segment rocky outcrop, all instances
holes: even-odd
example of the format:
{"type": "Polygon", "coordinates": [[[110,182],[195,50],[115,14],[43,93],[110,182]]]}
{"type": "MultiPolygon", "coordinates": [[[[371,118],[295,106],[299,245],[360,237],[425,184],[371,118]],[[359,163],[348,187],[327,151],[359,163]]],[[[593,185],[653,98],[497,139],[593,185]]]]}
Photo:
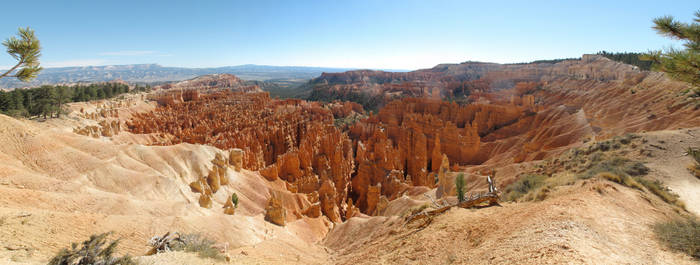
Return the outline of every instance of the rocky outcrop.
{"type": "Polygon", "coordinates": [[[374,213],[380,196],[384,196],[388,199],[393,199],[409,186],[420,186],[435,187],[437,178],[449,169],[449,161],[463,165],[478,163],[482,135],[488,134],[499,128],[515,123],[526,114],[526,107],[514,105],[473,104],[464,106],[447,102],[422,98],[407,98],[390,102],[375,115],[352,126],[349,131],[350,138],[355,142],[356,152],[355,158],[358,168],[352,182],[353,197],[362,211],[367,214],[374,213]]]}
{"type": "Polygon", "coordinates": [[[75,128],[72,132],[83,135],[97,138],[101,136],[107,137],[111,137],[117,135],[121,130],[121,123],[117,120],[113,120],[110,122],[106,120],[100,120],[96,126],[87,126],[79,128],[75,128]]]}
{"type": "Polygon", "coordinates": [[[211,89],[221,90],[221,89],[239,92],[263,92],[259,87],[248,85],[246,82],[231,74],[212,74],[210,75],[206,75],[187,80],[155,87],[155,89],[174,90],[181,90],[180,98],[184,99],[184,101],[197,100],[199,95],[202,91],[213,90],[211,89]]]}
{"type": "Polygon", "coordinates": [[[244,151],[240,149],[236,148],[235,148],[230,151],[229,160],[229,164],[233,166],[234,166],[235,171],[240,171],[243,166],[243,161],[244,151]]]}
{"type": "MultiPolygon", "coordinates": [[[[227,200],[223,207],[224,209],[224,214],[230,215],[234,215],[235,213],[235,208],[236,208],[232,200],[231,199],[227,199],[227,200]]],[[[228,196],[228,198],[231,198],[231,196],[228,196]]]]}
{"type": "MultiPolygon", "coordinates": [[[[198,202],[201,208],[211,208],[213,203],[211,197],[220,190],[221,186],[228,185],[229,181],[228,177],[226,174],[226,169],[229,165],[229,159],[226,159],[221,153],[216,153],[214,159],[211,161],[213,166],[206,176],[199,177],[198,179],[190,183],[189,186],[192,192],[200,194],[198,202]]],[[[228,199],[224,206],[224,213],[232,215],[236,209],[233,209],[232,201],[228,199]]]]}
{"type": "MultiPolygon", "coordinates": [[[[232,149],[227,162],[237,169],[259,170],[264,177],[271,181],[282,180],[290,192],[307,194],[318,193],[319,208],[323,214],[336,223],[342,221],[347,201],[351,175],[354,169],[352,143],[346,134],[333,124],[335,117],[342,118],[360,108],[355,104],[336,102],[324,105],[298,100],[271,100],[268,93],[245,93],[219,92],[208,94],[203,94],[196,100],[160,106],[154,112],[139,114],[127,124],[133,133],[150,133],[167,134],[160,144],[176,144],[182,142],[213,145],[221,149],[232,149]]],[[[209,185],[211,189],[216,189],[216,185],[209,185]]],[[[308,214],[316,215],[313,211],[308,214]]]]}
{"type": "MultiPolygon", "coordinates": [[[[372,92],[387,96],[387,102],[376,114],[339,125],[338,120],[356,115],[362,109],[356,104],[339,102],[321,103],[293,99],[273,101],[267,93],[237,93],[225,91],[187,96],[159,107],[153,113],[139,114],[126,125],[131,132],[161,135],[161,144],[191,143],[212,145],[225,150],[239,148],[241,153],[229,154],[228,162],[236,167],[259,171],[266,180],[282,183],[287,190],[309,199],[291,211],[294,217],[323,215],[336,222],[362,214],[381,214],[387,202],[397,198],[412,186],[437,187],[438,198],[453,194],[454,172],[471,165],[492,165],[546,159],[591,137],[602,137],[634,131],[697,126],[700,122],[700,112],[693,102],[661,91],[670,90],[678,96],[688,85],[670,80],[657,73],[642,72],[632,67],[595,56],[586,56],[580,60],[567,60],[556,64],[548,63],[505,65],[473,63],[437,66],[431,69],[402,73],[363,71],[324,75],[310,82],[317,88],[340,94],[350,91],[372,92]],[[439,98],[451,98],[456,102],[445,102],[439,98]],[[631,107],[618,102],[636,102],[631,107]]],[[[193,189],[203,193],[216,188],[205,180],[193,184],[193,189]]]]}
{"type": "Polygon", "coordinates": [[[436,196],[438,199],[446,196],[451,194],[450,191],[454,186],[454,182],[448,177],[449,165],[449,160],[447,156],[443,154],[442,160],[438,168],[439,168],[437,174],[438,182],[436,192],[436,196]]]}
{"type": "Polygon", "coordinates": [[[274,224],[281,226],[285,226],[287,213],[285,208],[284,208],[280,199],[275,197],[271,197],[268,201],[267,205],[265,209],[266,213],[265,214],[265,220],[274,224]]]}
{"type": "Polygon", "coordinates": [[[201,194],[199,199],[199,203],[200,207],[210,209],[212,206],[212,202],[211,195],[203,194],[201,194]]]}
{"type": "Polygon", "coordinates": [[[152,100],[155,100],[161,106],[172,105],[172,104],[199,100],[201,94],[215,93],[221,91],[225,91],[249,93],[255,93],[264,92],[256,85],[251,85],[235,76],[230,74],[211,74],[197,77],[192,79],[170,84],[166,84],[154,87],[158,92],[148,97],[152,100]]]}
{"type": "MultiPolygon", "coordinates": [[[[478,63],[470,62],[457,65],[439,65],[431,69],[426,69],[409,72],[392,72],[365,70],[357,70],[340,73],[324,73],[319,77],[311,80],[308,85],[313,89],[312,94],[317,96],[342,98],[350,94],[363,94],[371,96],[379,96],[384,100],[389,100],[396,97],[426,97],[436,99],[451,96],[468,94],[472,90],[476,91],[483,88],[482,84],[469,82],[476,80],[485,73],[493,70],[500,69],[502,65],[487,63],[478,63]]],[[[347,98],[353,101],[353,96],[347,98]]]]}

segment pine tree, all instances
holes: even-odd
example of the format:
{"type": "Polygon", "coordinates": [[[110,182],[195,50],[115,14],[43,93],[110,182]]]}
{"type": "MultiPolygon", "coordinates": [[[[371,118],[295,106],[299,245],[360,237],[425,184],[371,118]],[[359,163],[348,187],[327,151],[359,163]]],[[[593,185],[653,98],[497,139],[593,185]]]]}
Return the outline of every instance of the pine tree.
{"type": "Polygon", "coordinates": [[[17,89],[16,89],[11,92],[10,108],[12,109],[19,110],[23,110],[25,109],[24,100],[24,95],[21,90],[17,89]]]}
{"type": "Polygon", "coordinates": [[[60,86],[56,87],[56,92],[57,108],[58,108],[57,112],[57,116],[60,117],[60,114],[62,110],[63,104],[64,103],[70,100],[72,91],[71,89],[65,86],[60,86]]]}
{"type": "Polygon", "coordinates": [[[465,184],[464,175],[460,173],[457,177],[455,182],[457,195],[459,202],[463,202],[465,199],[465,193],[464,189],[465,184]]]}
{"type": "Polygon", "coordinates": [[[41,86],[37,91],[35,103],[35,106],[30,114],[35,115],[43,115],[44,118],[47,118],[47,116],[52,116],[56,109],[55,105],[57,96],[56,91],[53,87],[49,86],[41,86]]]}
{"type": "Polygon", "coordinates": [[[694,86],[696,90],[696,97],[700,91],[700,10],[695,12],[694,23],[686,23],[680,22],[669,16],[660,17],[653,20],[655,25],[653,28],[660,34],[675,39],[683,41],[684,49],[677,49],[671,48],[665,51],[657,51],[651,52],[645,55],[645,59],[653,61],[655,70],[665,72],[671,77],[677,80],[688,82],[694,86]]]}
{"type": "Polygon", "coordinates": [[[18,37],[12,37],[5,40],[3,44],[7,49],[7,51],[18,63],[9,70],[2,74],[0,74],[0,78],[7,77],[15,77],[22,81],[28,81],[36,77],[37,75],[42,69],[39,62],[39,58],[41,54],[41,48],[39,40],[37,39],[33,30],[28,27],[26,28],[18,28],[18,37]]]}
{"type": "Polygon", "coordinates": [[[11,104],[11,94],[9,93],[3,92],[5,91],[0,90],[0,112],[6,112],[8,111],[11,104]]]}

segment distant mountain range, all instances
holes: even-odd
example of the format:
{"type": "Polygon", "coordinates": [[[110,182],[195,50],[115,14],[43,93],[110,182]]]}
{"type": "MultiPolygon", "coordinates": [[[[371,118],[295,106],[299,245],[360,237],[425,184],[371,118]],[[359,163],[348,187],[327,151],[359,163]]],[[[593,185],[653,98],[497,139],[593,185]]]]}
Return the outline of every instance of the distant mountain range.
{"type": "Polygon", "coordinates": [[[199,68],[167,67],[156,64],[135,64],[133,65],[120,65],[50,68],[44,69],[33,82],[25,83],[13,78],[6,78],[0,79],[0,89],[27,87],[34,87],[46,84],[53,84],[87,82],[100,82],[118,79],[135,83],[157,83],[190,79],[202,75],[227,73],[235,75],[244,80],[252,80],[273,82],[281,86],[288,86],[301,83],[318,76],[325,72],[344,72],[352,69],[346,68],[305,67],[293,66],[277,66],[251,65],[229,66],[213,68],[199,68]]]}

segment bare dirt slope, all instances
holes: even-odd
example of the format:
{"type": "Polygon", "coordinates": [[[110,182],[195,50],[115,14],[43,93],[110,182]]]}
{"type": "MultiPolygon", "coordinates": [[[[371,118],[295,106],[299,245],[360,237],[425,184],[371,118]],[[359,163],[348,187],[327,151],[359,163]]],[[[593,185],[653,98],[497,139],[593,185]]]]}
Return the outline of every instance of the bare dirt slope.
{"type": "MultiPolygon", "coordinates": [[[[232,182],[222,187],[213,197],[214,205],[211,209],[199,208],[197,194],[190,191],[188,184],[208,172],[217,153],[227,156],[226,152],[209,146],[185,144],[170,146],[146,146],[75,134],[71,128],[89,123],[72,115],[47,122],[20,120],[0,115],[0,210],[0,264],[19,263],[44,263],[61,248],[68,247],[71,242],[81,242],[93,234],[112,231],[122,240],[118,251],[135,255],[143,255],[148,248],[146,242],[150,237],[170,231],[202,234],[226,245],[230,255],[235,257],[243,250],[251,248],[248,253],[256,263],[278,263],[282,258],[292,263],[318,263],[327,259],[325,251],[313,243],[325,235],[328,224],[320,219],[301,218],[283,228],[264,221],[264,208],[271,192],[286,193],[286,189],[265,180],[258,173],[244,170],[237,172],[228,167],[226,174],[232,182]],[[234,216],[223,214],[222,206],[233,192],[238,193],[241,203],[234,216]],[[255,250],[258,244],[273,252],[255,250]]],[[[128,139],[129,135],[124,133],[121,138],[128,139]]]]}
{"type": "Polygon", "coordinates": [[[405,225],[401,219],[385,217],[374,217],[362,220],[352,220],[340,225],[329,234],[323,243],[333,250],[338,264],[564,264],[695,264],[691,258],[682,254],[671,252],[655,240],[649,225],[674,216],[673,210],[663,202],[651,195],[606,181],[593,179],[580,182],[557,191],[544,201],[531,203],[506,203],[501,207],[494,207],[475,210],[453,208],[446,213],[437,217],[423,229],[419,228],[423,221],[416,221],[405,225]]]}
{"type": "Polygon", "coordinates": [[[700,148],[700,128],[650,132],[644,135],[648,141],[649,145],[645,148],[650,156],[644,159],[647,161],[646,165],[651,169],[650,176],[662,181],[684,201],[687,209],[696,215],[700,216],[700,179],[693,176],[687,168],[690,165],[694,163],[693,159],[686,153],[688,147],[700,148]]]}

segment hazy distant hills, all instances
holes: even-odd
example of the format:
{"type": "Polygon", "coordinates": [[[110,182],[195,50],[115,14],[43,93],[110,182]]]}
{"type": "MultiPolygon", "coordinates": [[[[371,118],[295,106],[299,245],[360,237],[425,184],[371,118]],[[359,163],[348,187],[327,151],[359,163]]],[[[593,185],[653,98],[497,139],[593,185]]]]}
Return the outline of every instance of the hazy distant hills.
{"type": "Polygon", "coordinates": [[[120,65],[50,68],[44,69],[33,82],[25,83],[13,78],[6,78],[0,79],[0,89],[24,87],[33,87],[46,84],[52,84],[86,82],[99,82],[120,79],[128,82],[151,83],[186,80],[202,75],[227,73],[235,75],[242,79],[247,80],[270,81],[282,86],[287,86],[300,83],[312,78],[320,76],[324,72],[344,72],[352,69],[344,68],[305,67],[289,66],[244,65],[209,68],[164,67],[157,64],[136,64],[132,65],[120,65]]]}

